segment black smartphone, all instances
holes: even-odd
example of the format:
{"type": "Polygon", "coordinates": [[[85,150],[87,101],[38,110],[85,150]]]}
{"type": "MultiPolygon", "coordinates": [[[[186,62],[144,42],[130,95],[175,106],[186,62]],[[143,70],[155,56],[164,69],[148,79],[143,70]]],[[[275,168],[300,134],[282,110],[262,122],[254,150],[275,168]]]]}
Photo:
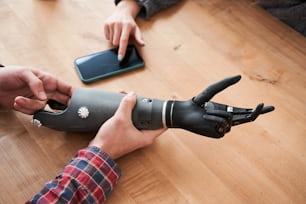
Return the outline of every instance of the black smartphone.
{"type": "Polygon", "coordinates": [[[81,80],[85,83],[90,83],[95,81],[126,72],[140,68],[144,67],[144,61],[140,55],[135,45],[129,44],[127,48],[125,56],[122,61],[118,61],[117,57],[118,53],[118,48],[115,48],[80,57],[76,59],[74,63],[81,80]]]}

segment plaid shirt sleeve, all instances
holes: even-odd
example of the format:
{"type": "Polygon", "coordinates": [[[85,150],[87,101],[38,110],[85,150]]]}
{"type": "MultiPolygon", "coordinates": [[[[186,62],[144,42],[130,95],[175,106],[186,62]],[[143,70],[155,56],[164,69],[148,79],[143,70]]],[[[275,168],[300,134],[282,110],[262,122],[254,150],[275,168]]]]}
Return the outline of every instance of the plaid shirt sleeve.
{"type": "Polygon", "coordinates": [[[45,184],[42,190],[30,200],[26,202],[27,204],[34,203],[42,204],[43,203],[103,203],[111,193],[121,174],[120,170],[116,163],[105,153],[96,147],[89,147],[79,151],[76,156],[72,159],[64,169],[64,171],[58,175],[55,179],[45,184]]]}

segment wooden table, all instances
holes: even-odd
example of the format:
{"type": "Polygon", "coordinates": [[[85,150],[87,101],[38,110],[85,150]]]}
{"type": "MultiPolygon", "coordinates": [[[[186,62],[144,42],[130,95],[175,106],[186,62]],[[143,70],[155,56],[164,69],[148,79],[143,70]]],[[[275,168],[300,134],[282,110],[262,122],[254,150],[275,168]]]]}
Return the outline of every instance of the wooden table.
{"type": "MultiPolygon", "coordinates": [[[[255,122],[235,127],[224,138],[217,140],[204,137],[179,129],[170,129],[151,146],[132,153],[118,160],[123,175],[107,203],[191,203],[278,203],[306,203],[306,42],[305,38],[248,0],[208,0],[204,1],[194,0],[184,1],[180,4],[156,15],[149,20],[138,19],[146,45],[140,52],[146,63],[145,69],[136,71],[88,85],[82,84],[74,69],[73,61],[77,57],[110,48],[110,44],[104,39],[103,24],[114,8],[113,1],[89,0],[79,0],[64,1],[56,0],[34,0],[30,1],[2,0],[0,6],[0,48],[1,64],[17,64],[40,69],[58,76],[76,86],[93,87],[116,92],[123,90],[134,91],[139,95],[162,99],[186,100],[197,94],[210,84],[229,76],[239,74],[243,76],[241,82],[216,96],[214,101],[242,107],[254,107],[261,102],[275,105],[276,111],[258,118],[255,122]]],[[[78,150],[85,147],[94,135],[60,132],[42,127],[38,128],[31,124],[31,116],[1,109],[0,120],[0,203],[22,203],[41,189],[45,182],[55,177],[78,150]]]]}

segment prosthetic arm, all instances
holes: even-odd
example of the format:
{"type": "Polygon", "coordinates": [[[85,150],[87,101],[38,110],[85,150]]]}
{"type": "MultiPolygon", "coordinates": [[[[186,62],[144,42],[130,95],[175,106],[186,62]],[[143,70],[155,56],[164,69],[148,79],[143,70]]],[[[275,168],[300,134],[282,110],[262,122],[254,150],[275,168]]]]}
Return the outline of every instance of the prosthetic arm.
{"type": "MultiPolygon", "coordinates": [[[[241,79],[240,75],[228,78],[211,85],[198,95],[189,100],[184,101],[162,100],[154,99],[143,97],[137,97],[137,103],[133,110],[132,117],[133,124],[139,129],[157,129],[165,127],[172,128],[180,128],[205,136],[216,138],[221,138],[226,133],[230,131],[231,127],[237,125],[255,120],[260,115],[274,110],[274,106],[266,106],[259,104],[255,109],[239,108],[210,101],[214,95],[237,82],[241,79]]],[[[33,123],[39,126],[42,125],[54,129],[62,131],[79,131],[84,132],[97,131],[102,124],[111,117],[112,117],[117,109],[124,94],[104,91],[96,89],[86,88],[79,88],[74,91],[69,106],[65,106],[55,101],[50,100],[48,103],[51,108],[61,110],[58,112],[52,112],[45,110],[41,110],[34,114],[33,119],[33,123]]]]}

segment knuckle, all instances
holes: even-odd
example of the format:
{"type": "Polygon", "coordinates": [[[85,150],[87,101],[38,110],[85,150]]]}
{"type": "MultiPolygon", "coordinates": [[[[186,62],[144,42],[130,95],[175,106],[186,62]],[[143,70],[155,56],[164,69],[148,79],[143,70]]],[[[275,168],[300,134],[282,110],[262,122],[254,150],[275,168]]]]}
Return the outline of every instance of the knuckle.
{"type": "Polygon", "coordinates": [[[119,44],[119,42],[118,41],[114,39],[112,42],[112,43],[114,46],[118,46],[119,44]]]}
{"type": "Polygon", "coordinates": [[[113,121],[113,123],[115,127],[119,127],[123,124],[125,123],[125,119],[123,117],[117,116],[118,117],[114,117],[112,123],[113,121]]]}
{"type": "Polygon", "coordinates": [[[33,84],[31,85],[37,88],[40,87],[43,87],[43,85],[42,81],[38,80],[34,81],[31,81],[30,84],[33,84]]]}
{"type": "Polygon", "coordinates": [[[129,37],[127,36],[122,36],[120,39],[120,43],[127,43],[129,41],[129,37]]]}
{"type": "Polygon", "coordinates": [[[112,22],[108,22],[108,25],[112,27],[116,25],[118,22],[114,21],[110,21],[112,22]]]}
{"type": "Polygon", "coordinates": [[[136,26],[135,22],[130,21],[126,21],[128,22],[125,22],[125,25],[131,28],[134,28],[136,26]]]}

